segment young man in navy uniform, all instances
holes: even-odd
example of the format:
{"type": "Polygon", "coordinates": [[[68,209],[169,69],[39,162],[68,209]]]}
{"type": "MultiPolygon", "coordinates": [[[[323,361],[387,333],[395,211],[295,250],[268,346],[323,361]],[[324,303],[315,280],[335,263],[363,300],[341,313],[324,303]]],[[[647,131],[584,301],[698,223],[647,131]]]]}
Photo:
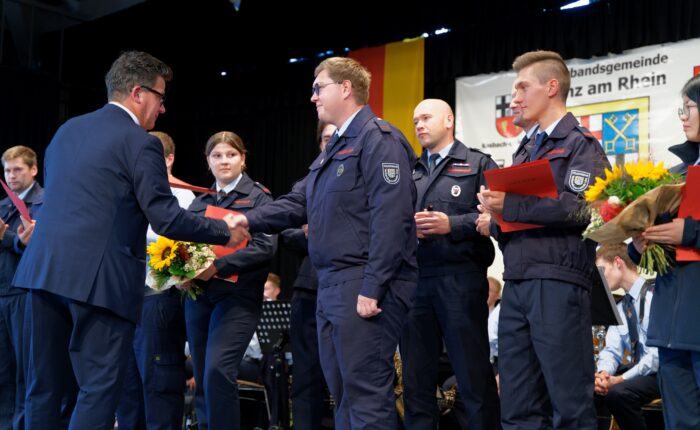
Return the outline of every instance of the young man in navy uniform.
{"type": "Polygon", "coordinates": [[[468,147],[454,138],[454,115],[449,105],[442,100],[428,99],[418,104],[414,112],[415,130],[424,152],[416,164],[413,176],[418,194],[415,217],[418,239],[419,282],[416,296],[401,338],[401,354],[403,369],[405,424],[408,429],[437,429],[439,417],[435,394],[438,378],[439,357],[445,342],[469,421],[468,429],[499,429],[500,417],[496,386],[490,362],[487,329],[489,288],[487,278],[487,268],[494,260],[494,248],[490,239],[479,234],[476,229],[478,199],[476,195],[484,182],[483,170],[498,168],[496,164],[488,155],[468,147]]]}
{"type": "Polygon", "coordinates": [[[316,69],[311,100],[316,106],[319,118],[338,127],[338,132],[311,166],[309,174],[288,194],[266,206],[234,219],[234,226],[249,226],[251,232],[274,232],[308,223],[309,255],[319,276],[317,321],[321,362],[326,380],[337,404],[336,429],[395,429],[398,424],[393,392],[394,370],[393,358],[404,321],[415,291],[417,274],[414,211],[416,191],[410,174],[416,157],[402,133],[385,121],[378,119],[368,106],[370,76],[366,69],[353,59],[336,57],[325,60],[316,69]]]}
{"type": "Polygon", "coordinates": [[[520,147],[514,157],[514,166],[531,160],[548,159],[552,169],[558,192],[557,198],[525,196],[485,190],[478,195],[485,212],[479,219],[478,228],[481,232],[495,234],[503,251],[506,283],[501,304],[499,328],[499,366],[502,424],[504,429],[596,429],[592,377],[594,369],[591,335],[590,294],[595,258],[595,243],[580,237],[588,222],[581,214],[584,203],[582,195],[589,185],[609,164],[599,142],[586,130],[579,126],[573,115],[566,112],[566,100],[570,83],[570,72],[557,52],[535,51],[518,56],[513,65],[517,75],[514,85],[514,104],[520,106],[524,119],[540,124],[536,137],[520,147]],[[489,213],[501,213],[505,221],[538,224],[544,227],[503,234],[490,220],[489,213]]]}
{"type": "MultiPolygon", "coordinates": [[[[13,428],[13,416],[15,428],[22,428],[24,416],[25,372],[27,363],[29,343],[23,330],[26,294],[26,290],[11,287],[11,283],[21,256],[33,232],[34,224],[29,224],[25,230],[19,211],[8,196],[0,201],[0,287],[0,416],[0,429],[4,430],[13,428]]],[[[43,188],[35,180],[38,170],[36,151],[22,145],[9,148],[2,154],[2,162],[5,180],[11,191],[24,201],[33,219],[37,216],[43,202],[43,188]]]]}

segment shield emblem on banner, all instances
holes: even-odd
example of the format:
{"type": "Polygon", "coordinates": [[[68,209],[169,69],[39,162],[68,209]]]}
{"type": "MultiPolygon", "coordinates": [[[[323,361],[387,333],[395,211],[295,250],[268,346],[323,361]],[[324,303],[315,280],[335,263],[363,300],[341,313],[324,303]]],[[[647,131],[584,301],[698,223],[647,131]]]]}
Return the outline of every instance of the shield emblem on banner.
{"type": "Polygon", "coordinates": [[[495,124],[497,132],[502,136],[507,138],[516,137],[520,132],[520,130],[513,122],[514,117],[510,108],[511,95],[501,95],[495,97],[495,103],[496,115],[495,124]]]}

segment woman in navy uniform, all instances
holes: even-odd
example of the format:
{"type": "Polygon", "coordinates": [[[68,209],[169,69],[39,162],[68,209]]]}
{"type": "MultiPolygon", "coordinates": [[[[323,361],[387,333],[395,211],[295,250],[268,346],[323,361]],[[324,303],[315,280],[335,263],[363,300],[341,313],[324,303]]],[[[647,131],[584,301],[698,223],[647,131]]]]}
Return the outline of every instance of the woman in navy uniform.
{"type": "MultiPolygon", "coordinates": [[[[276,251],[277,237],[260,233],[254,235],[246,247],[232,254],[216,259],[211,267],[199,276],[196,282],[205,292],[195,301],[187,298],[185,305],[186,322],[189,345],[192,354],[196,388],[196,411],[200,429],[238,429],[240,425],[240,415],[237,379],[239,366],[260,318],[264,284],[269,271],[269,265],[276,251]],[[236,274],[239,279],[234,282],[227,278],[236,274]]],[[[253,180],[245,173],[246,150],[241,138],[232,132],[222,131],[211,136],[206,145],[205,152],[209,167],[216,180],[213,189],[218,193],[200,195],[191,205],[189,210],[203,216],[209,204],[243,213],[272,201],[269,190],[253,180]]]]}
{"type": "MultiPolygon", "coordinates": [[[[659,376],[666,429],[700,429],[700,312],[700,289],[697,284],[700,277],[700,261],[678,262],[664,275],[659,275],[656,280],[648,330],[648,344],[659,348],[659,376]]],[[[686,83],[681,91],[683,102],[679,115],[687,141],[668,149],[680,158],[682,162],[671,170],[686,175],[689,166],[699,165],[700,123],[700,114],[697,107],[700,102],[700,76],[695,76],[686,83]]],[[[700,221],[688,217],[675,219],[671,222],[650,227],[629,246],[630,256],[638,264],[647,241],[700,249],[700,221]]]]}

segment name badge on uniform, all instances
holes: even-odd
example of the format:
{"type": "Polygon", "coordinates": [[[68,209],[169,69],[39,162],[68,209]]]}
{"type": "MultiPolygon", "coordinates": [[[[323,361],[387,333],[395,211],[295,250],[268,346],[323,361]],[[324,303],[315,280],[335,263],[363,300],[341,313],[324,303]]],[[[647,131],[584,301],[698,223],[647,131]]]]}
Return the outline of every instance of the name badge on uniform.
{"type": "Polygon", "coordinates": [[[577,192],[581,192],[585,190],[588,186],[590,178],[590,173],[585,171],[575,170],[572,169],[570,172],[568,184],[572,191],[577,192]]]}
{"type": "Polygon", "coordinates": [[[337,171],[336,173],[338,177],[342,175],[344,171],[344,164],[342,164],[338,166],[337,171]]]}
{"type": "Polygon", "coordinates": [[[458,185],[453,185],[451,189],[451,195],[454,197],[458,197],[461,193],[461,187],[458,185]]]}
{"type": "Polygon", "coordinates": [[[389,184],[393,185],[398,183],[400,179],[400,171],[398,163],[382,163],[382,172],[384,180],[389,184]]]}

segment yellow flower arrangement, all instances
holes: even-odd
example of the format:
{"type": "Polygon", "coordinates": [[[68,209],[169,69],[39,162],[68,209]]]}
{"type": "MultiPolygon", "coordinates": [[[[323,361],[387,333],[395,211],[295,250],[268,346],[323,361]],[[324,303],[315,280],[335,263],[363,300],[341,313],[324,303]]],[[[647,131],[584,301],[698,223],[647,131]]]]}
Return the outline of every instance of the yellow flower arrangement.
{"type": "MultiPolygon", "coordinates": [[[[615,166],[612,170],[606,169],[604,178],[597,177],[595,183],[584,194],[590,214],[590,223],[583,234],[583,238],[589,238],[600,243],[617,243],[640,233],[656,221],[656,216],[662,213],[677,211],[677,207],[673,208],[670,203],[680,199],[658,198],[662,195],[677,196],[681,189],[676,186],[683,180],[679,175],[670,173],[664,166],[663,162],[656,165],[650,161],[640,161],[625,163],[623,167],[615,166]]],[[[670,250],[658,244],[650,243],[643,254],[640,264],[641,269],[648,273],[654,272],[665,273],[673,262],[673,256],[670,250]]]]}
{"type": "Polygon", "coordinates": [[[167,268],[170,266],[178,255],[177,250],[179,245],[177,242],[162,236],[160,236],[156,241],[150,244],[147,248],[147,252],[150,259],[150,264],[153,269],[160,270],[167,268]]]}
{"type": "Polygon", "coordinates": [[[213,263],[216,256],[211,245],[176,241],[160,236],[156,241],[147,246],[147,253],[149,257],[148,265],[150,269],[145,283],[152,288],[159,291],[174,286],[189,298],[196,300],[198,295],[202,293],[202,289],[191,281],[213,263]]]}

